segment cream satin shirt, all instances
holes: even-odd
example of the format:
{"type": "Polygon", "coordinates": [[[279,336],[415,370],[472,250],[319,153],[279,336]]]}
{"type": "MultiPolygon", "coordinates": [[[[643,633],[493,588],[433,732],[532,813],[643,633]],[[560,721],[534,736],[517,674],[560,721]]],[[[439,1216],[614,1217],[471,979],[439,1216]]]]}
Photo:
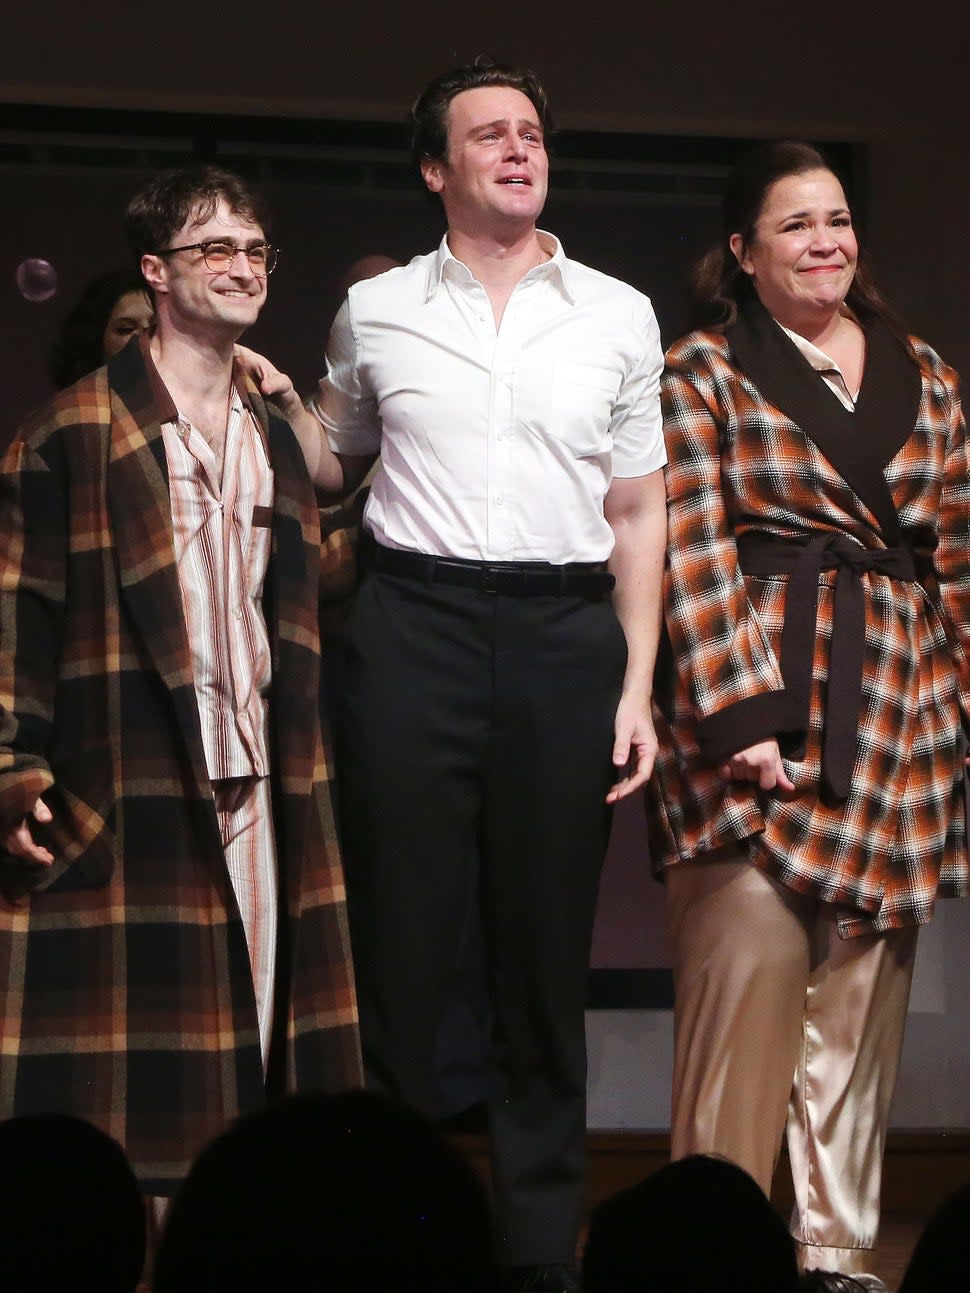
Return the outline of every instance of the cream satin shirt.
{"type": "Polygon", "coordinates": [[[382,545],[442,556],[505,561],[589,562],[606,560],[614,544],[602,504],[614,476],[637,478],[665,465],[659,395],[662,354],[658,327],[650,301],[630,286],[566,258],[557,239],[540,232],[540,242],[550,259],[532,270],[516,285],[497,330],[486,290],[451,253],[445,237],[437,251],[352,287],[331,331],[325,376],[309,406],[326,428],[332,448],[342,455],[381,454],[365,513],[365,523],[382,545]]]}

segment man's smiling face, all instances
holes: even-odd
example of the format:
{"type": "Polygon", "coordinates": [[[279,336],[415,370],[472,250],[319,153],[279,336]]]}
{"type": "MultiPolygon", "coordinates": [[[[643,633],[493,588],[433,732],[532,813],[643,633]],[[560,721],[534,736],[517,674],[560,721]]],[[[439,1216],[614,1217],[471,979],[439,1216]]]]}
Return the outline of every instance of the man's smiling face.
{"type": "MultiPolygon", "coordinates": [[[[145,257],[155,270],[148,278],[155,290],[158,312],[167,316],[167,322],[188,335],[211,334],[234,339],[255,322],[266,298],[267,278],[254,273],[245,254],[237,254],[224,270],[213,272],[206,264],[201,249],[177,251],[174,255],[145,257]]],[[[176,247],[216,240],[245,248],[266,242],[262,228],[233,212],[221,197],[211,217],[201,223],[192,215],[172,239],[169,246],[176,247]]]]}

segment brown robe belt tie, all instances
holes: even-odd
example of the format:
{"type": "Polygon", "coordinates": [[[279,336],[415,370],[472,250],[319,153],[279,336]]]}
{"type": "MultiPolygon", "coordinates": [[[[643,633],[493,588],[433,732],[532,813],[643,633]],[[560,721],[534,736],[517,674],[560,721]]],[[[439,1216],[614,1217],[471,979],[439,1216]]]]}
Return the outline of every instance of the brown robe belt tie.
{"type": "Polygon", "coordinates": [[[789,575],[781,649],[780,666],[785,687],[792,700],[792,710],[804,731],[808,731],[814,646],[816,638],[819,578],[822,571],[836,569],[827,693],[822,744],[822,776],[834,795],[843,800],[848,796],[855,757],[858,717],[862,700],[862,680],[865,649],[865,602],[860,575],[869,571],[908,582],[919,579],[918,558],[909,546],[871,550],[836,532],[822,532],[807,542],[750,532],[737,537],[740,566],[745,574],[754,576],[789,575]]]}

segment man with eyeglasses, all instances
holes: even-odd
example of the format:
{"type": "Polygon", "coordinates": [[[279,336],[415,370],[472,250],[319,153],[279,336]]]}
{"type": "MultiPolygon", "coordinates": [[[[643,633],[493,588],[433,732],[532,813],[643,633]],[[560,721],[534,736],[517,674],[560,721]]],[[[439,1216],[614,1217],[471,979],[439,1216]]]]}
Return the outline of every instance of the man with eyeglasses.
{"type": "Polygon", "coordinates": [[[359,1057],[342,879],[317,710],[319,530],[315,496],[293,431],[234,366],[233,345],[260,313],[276,257],[258,201],[234,174],[205,167],[159,176],[128,205],[128,241],[155,300],[157,327],[27,421],[0,466],[0,1118],[52,1109],[84,1116],[120,1140],[147,1195],[169,1196],[202,1146],[238,1115],[287,1090],[358,1085],[359,1057]]]}
{"type": "Polygon", "coordinates": [[[559,241],[535,227],[547,192],[548,102],[533,72],[479,62],[444,74],[429,85],[412,110],[414,154],[426,187],[442,199],[449,230],[437,251],[352,288],[330,336],[327,372],[304,420],[288,381],[263,369],[263,380],[300,429],[317,482],[335,489],[352,482],[379,450],[381,462],[364,515],[369,565],[348,630],[340,768],[342,821],[366,1070],[370,1081],[421,1108],[431,1109],[434,1041],[471,903],[480,900],[492,1017],[490,1127],[498,1229],[507,1287],[560,1293],[577,1287],[574,1258],[584,1187],[585,1097],[584,992],[598,880],[606,843],[609,804],[636,791],[650,774],[656,747],[650,704],[665,536],[659,333],[650,302],[632,288],[566,258],[559,241]]]}

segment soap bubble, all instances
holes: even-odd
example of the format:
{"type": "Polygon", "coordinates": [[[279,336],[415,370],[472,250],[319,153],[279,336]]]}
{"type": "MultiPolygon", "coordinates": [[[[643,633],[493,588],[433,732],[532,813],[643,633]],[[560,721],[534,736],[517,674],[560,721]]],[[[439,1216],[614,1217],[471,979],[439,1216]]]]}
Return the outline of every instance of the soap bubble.
{"type": "Polygon", "coordinates": [[[18,265],[15,276],[18,289],[25,299],[32,302],[44,302],[55,295],[58,285],[57,274],[54,268],[47,260],[40,258],[27,258],[18,265]]]}

